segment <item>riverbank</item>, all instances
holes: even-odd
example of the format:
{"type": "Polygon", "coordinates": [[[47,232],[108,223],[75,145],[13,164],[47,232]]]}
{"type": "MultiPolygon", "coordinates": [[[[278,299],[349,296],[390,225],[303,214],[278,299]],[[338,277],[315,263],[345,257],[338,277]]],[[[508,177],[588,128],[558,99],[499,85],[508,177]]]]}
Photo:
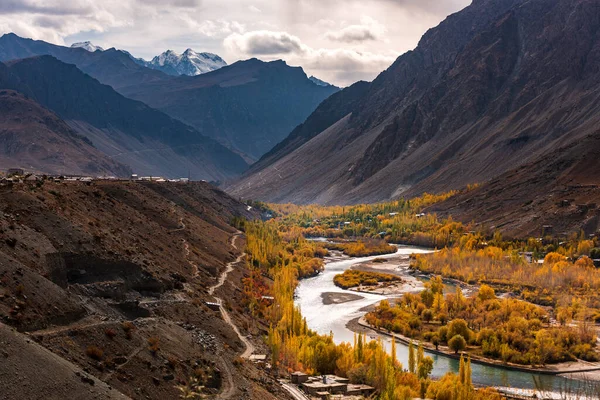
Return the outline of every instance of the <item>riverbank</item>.
{"type": "MultiPolygon", "coordinates": [[[[550,365],[543,367],[532,367],[515,364],[505,363],[499,360],[495,360],[471,355],[471,362],[477,364],[490,366],[520,372],[533,373],[543,375],[559,375],[565,377],[582,380],[595,378],[600,382],[600,363],[592,363],[584,361],[570,362],[550,365]],[[582,375],[581,379],[577,377],[582,375]]],[[[373,332],[383,336],[392,337],[398,342],[408,345],[412,341],[414,345],[418,342],[400,334],[389,332],[385,330],[376,328],[367,323],[364,316],[351,320],[347,325],[347,327],[357,333],[373,332]]],[[[456,354],[448,348],[444,346],[439,346],[437,350],[434,346],[427,342],[421,342],[425,350],[430,353],[435,354],[454,359],[460,359],[461,354],[456,354]]]]}
{"type": "Polygon", "coordinates": [[[341,304],[359,300],[364,299],[364,297],[356,294],[350,293],[326,292],[325,293],[321,293],[321,297],[324,305],[341,304]]]}

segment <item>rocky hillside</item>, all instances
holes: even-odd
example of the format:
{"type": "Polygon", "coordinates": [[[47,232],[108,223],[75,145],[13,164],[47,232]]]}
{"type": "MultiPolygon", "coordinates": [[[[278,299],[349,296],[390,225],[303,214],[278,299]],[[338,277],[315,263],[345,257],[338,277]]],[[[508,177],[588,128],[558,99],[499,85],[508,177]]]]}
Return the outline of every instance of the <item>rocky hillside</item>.
{"type": "Polygon", "coordinates": [[[481,227],[490,231],[499,230],[506,236],[519,238],[526,237],[541,237],[544,226],[551,226],[553,235],[563,236],[582,231],[587,235],[600,234],[600,173],[600,158],[600,132],[596,131],[576,142],[570,143],[551,152],[547,156],[508,172],[472,190],[460,194],[430,208],[425,212],[434,212],[440,215],[450,215],[464,222],[477,221],[481,227]]]}
{"type": "MultiPolygon", "coordinates": [[[[19,393],[8,393],[8,399],[16,399],[28,392],[28,398],[50,398],[163,399],[180,397],[176,387],[198,377],[207,394],[221,393],[224,399],[286,399],[275,382],[253,364],[238,358],[245,346],[217,311],[212,310],[204,303],[215,299],[208,293],[228,262],[234,262],[243,250],[243,239],[229,223],[233,217],[255,218],[248,208],[208,184],[135,183],[95,181],[91,184],[45,182],[40,184],[17,184],[0,188],[0,340],[10,340],[0,352],[4,368],[0,374],[0,386],[19,387],[19,393]]],[[[260,336],[266,328],[247,318],[240,306],[241,280],[247,272],[245,263],[237,263],[215,295],[223,298],[230,315],[245,335],[260,336]]]]}
{"type": "Polygon", "coordinates": [[[193,77],[182,76],[165,82],[157,82],[123,88],[119,89],[124,95],[141,101],[195,128],[199,131],[246,156],[248,160],[255,161],[282,140],[296,126],[306,119],[321,102],[339,89],[333,86],[320,86],[310,80],[301,68],[288,67],[283,61],[265,62],[255,59],[235,63],[212,72],[193,77]]]}
{"type": "Polygon", "coordinates": [[[30,172],[46,173],[60,175],[68,173],[72,174],[100,176],[106,175],[119,176],[127,176],[132,173],[130,168],[111,159],[97,149],[93,147],[90,141],[78,134],[56,115],[29,98],[17,92],[9,90],[0,90],[0,171],[15,167],[21,167],[30,172]]]}
{"type": "Polygon", "coordinates": [[[40,56],[0,64],[0,87],[16,90],[30,97],[62,118],[79,134],[86,137],[96,148],[112,159],[127,165],[136,173],[143,175],[163,176],[172,178],[187,177],[189,173],[193,179],[220,180],[239,174],[247,167],[246,163],[236,154],[190,127],[142,103],[124,97],[116,92],[109,86],[101,84],[72,65],[66,64],[50,56],[40,56]]]}
{"type": "MultiPolygon", "coordinates": [[[[334,203],[372,202],[431,191],[438,192],[495,179],[516,167],[535,162],[545,165],[555,150],[579,141],[596,130],[598,109],[596,89],[600,81],[600,41],[597,34],[600,27],[600,4],[586,0],[476,0],[469,7],[451,16],[425,34],[416,49],[403,55],[366,88],[358,101],[348,94],[349,101],[337,106],[340,111],[333,122],[323,119],[323,125],[317,125],[318,134],[309,133],[292,152],[288,146],[280,146],[281,153],[270,153],[243,180],[229,187],[230,192],[238,196],[274,201],[334,203]]],[[[324,102],[314,113],[329,115],[324,102]]]]}

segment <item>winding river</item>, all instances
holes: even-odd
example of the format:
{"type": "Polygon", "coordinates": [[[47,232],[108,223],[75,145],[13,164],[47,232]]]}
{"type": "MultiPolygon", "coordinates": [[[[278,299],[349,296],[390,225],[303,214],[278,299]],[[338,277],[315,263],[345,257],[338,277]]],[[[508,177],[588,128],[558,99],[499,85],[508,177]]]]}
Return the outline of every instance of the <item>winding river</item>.
{"type": "MultiPolygon", "coordinates": [[[[359,263],[373,260],[378,256],[336,260],[330,260],[326,263],[325,270],[316,277],[303,280],[299,283],[296,292],[296,304],[300,306],[303,314],[306,318],[309,328],[321,334],[328,334],[332,332],[336,343],[347,342],[353,342],[354,333],[346,327],[348,322],[366,313],[360,310],[386,298],[380,295],[361,293],[362,299],[339,304],[324,305],[321,293],[349,293],[333,284],[334,276],[359,263]]],[[[476,364],[472,364],[473,381],[475,385],[521,389],[536,389],[535,379],[542,383],[544,389],[557,391],[561,388],[574,386],[574,382],[565,378],[554,376],[534,374],[503,369],[498,367],[476,364]]],[[[441,355],[429,354],[434,360],[433,377],[438,378],[450,371],[458,372],[458,361],[441,355]]],[[[402,256],[402,265],[408,267],[409,255],[415,253],[427,253],[431,251],[418,248],[405,246],[399,246],[396,256],[402,256]]],[[[400,343],[396,343],[397,358],[404,366],[408,365],[408,347],[400,343]]],[[[381,336],[390,352],[391,346],[391,339],[385,336],[381,336]]],[[[420,291],[421,287],[413,289],[420,291]]],[[[375,337],[375,333],[369,335],[375,337]]]]}

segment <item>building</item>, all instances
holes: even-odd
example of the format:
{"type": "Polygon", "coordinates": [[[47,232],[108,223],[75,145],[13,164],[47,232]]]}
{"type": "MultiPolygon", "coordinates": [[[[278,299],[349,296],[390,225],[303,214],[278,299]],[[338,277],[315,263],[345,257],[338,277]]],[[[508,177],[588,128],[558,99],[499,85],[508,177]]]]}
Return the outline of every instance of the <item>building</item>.
{"type": "Polygon", "coordinates": [[[348,389],[348,379],[330,375],[326,376],[325,375],[320,378],[314,377],[309,378],[307,382],[301,384],[302,389],[308,394],[312,396],[318,397],[318,393],[341,394],[345,394],[348,389]]]}
{"type": "Polygon", "coordinates": [[[24,170],[20,168],[9,168],[7,172],[7,176],[23,176],[24,174],[24,170]]]}
{"type": "Polygon", "coordinates": [[[366,398],[370,397],[375,391],[375,388],[371,387],[371,386],[359,384],[360,385],[356,385],[350,384],[352,385],[348,385],[348,388],[346,393],[345,394],[349,396],[362,396],[366,398]]]}
{"type": "Polygon", "coordinates": [[[263,354],[253,354],[249,356],[249,361],[253,362],[257,364],[265,364],[267,359],[267,356],[263,354]]]}
{"type": "Polygon", "coordinates": [[[533,263],[534,260],[533,255],[534,257],[533,252],[520,252],[519,255],[526,260],[527,263],[533,263]]]}
{"type": "Polygon", "coordinates": [[[211,310],[216,311],[220,311],[220,305],[219,303],[211,302],[207,302],[205,303],[211,310]]]}
{"type": "Polygon", "coordinates": [[[299,371],[290,374],[290,381],[294,384],[295,384],[299,385],[308,381],[309,377],[308,375],[299,371]]]}

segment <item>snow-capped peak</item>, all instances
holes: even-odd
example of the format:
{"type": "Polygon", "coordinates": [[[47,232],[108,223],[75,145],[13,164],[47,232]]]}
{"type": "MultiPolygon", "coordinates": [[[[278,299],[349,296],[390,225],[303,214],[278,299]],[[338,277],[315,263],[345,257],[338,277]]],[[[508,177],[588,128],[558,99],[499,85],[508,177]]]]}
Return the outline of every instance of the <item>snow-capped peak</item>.
{"type": "Polygon", "coordinates": [[[178,54],[172,50],[168,50],[152,59],[148,64],[149,67],[161,70],[172,75],[186,75],[193,76],[213,71],[227,65],[227,64],[220,56],[210,53],[198,53],[192,49],[188,49],[182,54],[178,54]]]}
{"type": "Polygon", "coordinates": [[[84,42],[78,42],[71,45],[71,48],[82,48],[90,52],[100,51],[104,51],[103,47],[93,45],[90,41],[86,41],[84,42]]]}
{"type": "Polygon", "coordinates": [[[325,87],[332,86],[330,83],[324,81],[313,76],[312,76],[308,79],[311,81],[316,85],[325,87]]]}

